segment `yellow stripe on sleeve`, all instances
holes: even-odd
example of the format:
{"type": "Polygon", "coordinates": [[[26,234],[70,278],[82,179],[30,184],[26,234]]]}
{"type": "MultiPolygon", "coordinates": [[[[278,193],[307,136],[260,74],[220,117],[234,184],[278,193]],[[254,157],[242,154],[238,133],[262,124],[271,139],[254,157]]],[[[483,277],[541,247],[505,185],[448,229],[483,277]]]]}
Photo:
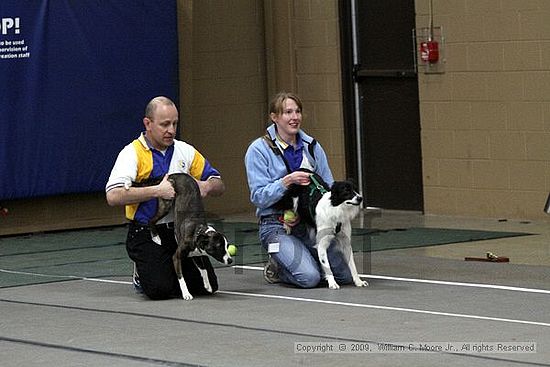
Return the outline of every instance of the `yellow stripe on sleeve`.
{"type": "Polygon", "coordinates": [[[152,152],[148,148],[144,147],[140,141],[136,139],[132,143],[134,147],[137,157],[137,163],[138,165],[137,169],[136,182],[140,182],[145,179],[149,178],[153,168],[153,161],[152,152]]]}
{"type": "Polygon", "coordinates": [[[193,159],[189,173],[192,176],[197,180],[200,180],[204,169],[205,163],[205,159],[203,155],[199,152],[195,150],[194,158],[193,159]]]}
{"type": "MultiPolygon", "coordinates": [[[[132,142],[134,149],[136,153],[137,163],[137,169],[136,182],[140,182],[150,177],[151,171],[152,173],[153,163],[152,152],[147,148],[137,139],[132,142]]],[[[125,205],[125,209],[126,219],[133,220],[139,205],[139,202],[138,204],[125,205]]]]}

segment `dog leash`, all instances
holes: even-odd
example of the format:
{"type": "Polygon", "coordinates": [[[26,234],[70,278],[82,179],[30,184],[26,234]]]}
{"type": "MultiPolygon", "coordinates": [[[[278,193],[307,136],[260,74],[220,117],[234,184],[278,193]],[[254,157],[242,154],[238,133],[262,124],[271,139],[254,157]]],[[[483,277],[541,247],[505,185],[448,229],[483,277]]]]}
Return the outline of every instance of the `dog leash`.
{"type": "MultiPolygon", "coordinates": [[[[310,190],[309,194],[310,198],[313,197],[316,190],[320,192],[322,196],[323,195],[327,192],[328,192],[322,184],[316,179],[314,175],[310,175],[310,179],[311,181],[309,185],[310,190]]],[[[309,205],[309,209],[310,215],[311,218],[315,218],[315,209],[316,208],[311,205],[309,205]]]]}
{"type": "Polygon", "coordinates": [[[321,194],[325,194],[327,191],[320,183],[315,177],[314,175],[310,175],[310,178],[312,182],[310,185],[310,196],[312,196],[315,190],[315,189],[319,190],[321,194]]]}

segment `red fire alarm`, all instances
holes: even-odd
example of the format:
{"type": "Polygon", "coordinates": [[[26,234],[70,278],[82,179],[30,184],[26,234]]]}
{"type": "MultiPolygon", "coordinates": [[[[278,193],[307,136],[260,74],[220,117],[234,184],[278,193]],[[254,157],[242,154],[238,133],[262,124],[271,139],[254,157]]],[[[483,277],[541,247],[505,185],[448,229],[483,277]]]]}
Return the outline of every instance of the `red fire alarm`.
{"type": "Polygon", "coordinates": [[[420,52],[421,60],[425,63],[431,63],[431,64],[439,62],[439,45],[437,41],[430,40],[420,43],[420,52]]]}

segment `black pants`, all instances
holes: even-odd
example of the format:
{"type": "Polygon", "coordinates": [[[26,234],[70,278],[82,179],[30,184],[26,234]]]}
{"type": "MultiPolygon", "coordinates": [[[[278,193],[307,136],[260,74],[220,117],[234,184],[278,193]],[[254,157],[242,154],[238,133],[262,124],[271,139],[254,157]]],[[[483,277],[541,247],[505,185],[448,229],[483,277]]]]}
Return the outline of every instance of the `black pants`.
{"type": "MultiPolygon", "coordinates": [[[[172,258],[177,248],[177,244],[174,235],[174,230],[159,226],[158,230],[162,245],[157,244],[152,240],[150,231],[148,227],[130,222],[126,245],[127,252],[130,258],[135,262],[141,285],[145,295],[152,299],[182,298],[181,292],[175,271],[172,258]]],[[[213,292],[217,291],[218,287],[217,278],[208,256],[181,259],[182,273],[189,291],[193,296],[210,294],[204,287],[202,277],[196,265],[206,269],[213,292]]]]}

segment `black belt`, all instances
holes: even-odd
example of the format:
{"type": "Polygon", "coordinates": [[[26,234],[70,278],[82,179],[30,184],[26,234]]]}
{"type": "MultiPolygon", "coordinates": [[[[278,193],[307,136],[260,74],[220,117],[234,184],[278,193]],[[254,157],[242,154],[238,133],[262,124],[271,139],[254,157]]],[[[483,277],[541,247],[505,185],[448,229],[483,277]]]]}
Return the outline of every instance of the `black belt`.
{"type": "MultiPolygon", "coordinates": [[[[174,222],[167,222],[169,223],[163,223],[157,224],[154,226],[158,229],[174,229],[174,222]]],[[[147,224],[143,224],[136,221],[131,221],[130,224],[132,226],[135,228],[140,229],[149,229],[149,225],[147,224]]]]}
{"type": "Polygon", "coordinates": [[[167,222],[169,223],[164,223],[158,224],[157,223],[156,228],[171,229],[175,229],[174,222],[167,222]]]}

